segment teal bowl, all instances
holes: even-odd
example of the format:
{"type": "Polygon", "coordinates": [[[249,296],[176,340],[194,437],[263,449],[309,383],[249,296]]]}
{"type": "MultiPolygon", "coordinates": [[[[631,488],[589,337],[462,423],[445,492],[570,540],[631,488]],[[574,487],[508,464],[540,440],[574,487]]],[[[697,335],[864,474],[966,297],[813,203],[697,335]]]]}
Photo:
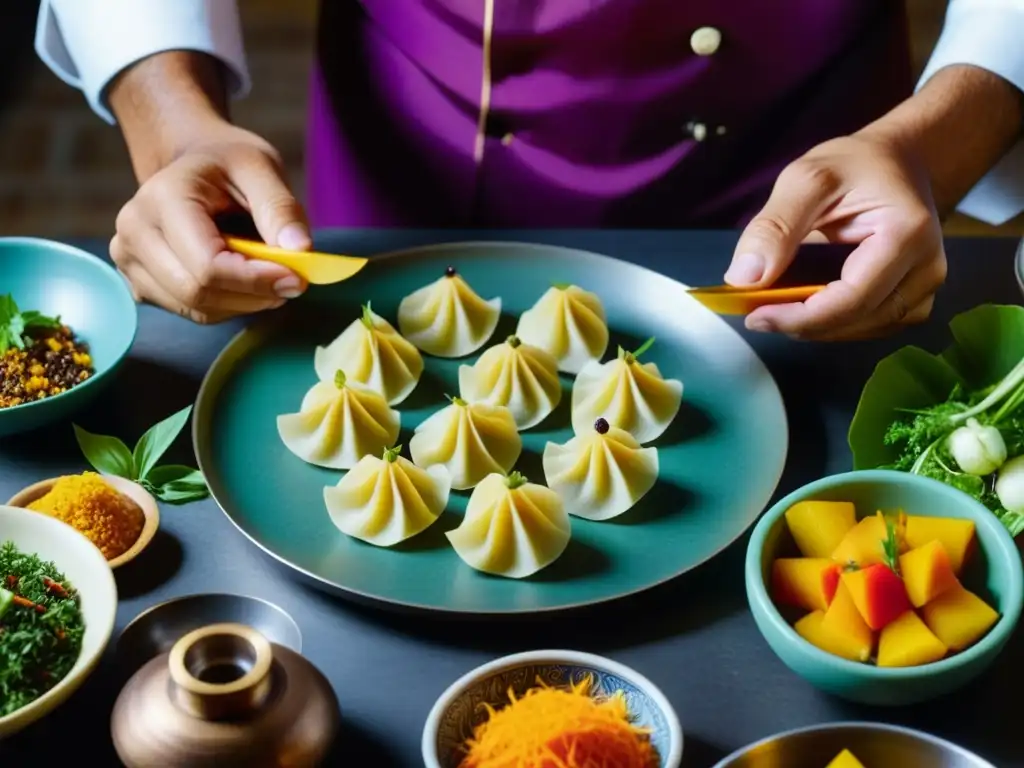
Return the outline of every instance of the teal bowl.
{"type": "Polygon", "coordinates": [[[0,438],[25,432],[68,418],[88,403],[110,380],[133,344],[138,324],[137,307],[128,286],[116,270],[92,254],[65,244],[34,238],[0,238],[0,295],[11,294],[21,310],[36,310],[50,316],[58,315],[89,347],[95,371],[91,378],[62,394],[25,404],[0,409],[0,438]]]}
{"type": "Polygon", "coordinates": [[[942,696],[962,687],[989,667],[1005,646],[1020,618],[1024,596],[1024,570],[1019,552],[1011,536],[988,509],[964,493],[932,479],[889,470],[869,470],[835,475],[815,481],[786,496],[764,514],[753,531],[746,554],[745,577],[748,600],[755,622],[772,649],[789,668],[820,689],[841,698],[865,704],[896,706],[912,704],[942,696]],[[854,502],[859,518],[879,510],[904,510],[907,514],[971,519],[975,525],[977,545],[961,576],[962,583],[999,611],[1000,619],[983,639],[964,651],[934,663],[908,668],[882,668],[846,660],[820,650],[800,637],[772,603],[767,587],[772,561],[780,554],[796,551],[784,519],[785,510],[797,502],[813,499],[854,502]]]}

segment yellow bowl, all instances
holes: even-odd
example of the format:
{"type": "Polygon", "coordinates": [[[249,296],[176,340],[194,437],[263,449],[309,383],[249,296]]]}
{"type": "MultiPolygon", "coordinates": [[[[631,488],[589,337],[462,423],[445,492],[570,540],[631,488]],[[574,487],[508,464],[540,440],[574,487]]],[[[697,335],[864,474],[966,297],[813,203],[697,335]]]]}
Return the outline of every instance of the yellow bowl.
{"type": "MultiPolygon", "coordinates": [[[[140,485],[120,477],[103,475],[103,481],[139,506],[145,517],[143,529],[134,544],[122,554],[108,561],[110,568],[115,569],[135,559],[150,543],[159,527],[160,518],[158,505],[153,496],[140,485]]],[[[7,502],[9,506],[24,508],[50,491],[60,478],[50,478],[31,485],[16,494],[7,502]]]]}

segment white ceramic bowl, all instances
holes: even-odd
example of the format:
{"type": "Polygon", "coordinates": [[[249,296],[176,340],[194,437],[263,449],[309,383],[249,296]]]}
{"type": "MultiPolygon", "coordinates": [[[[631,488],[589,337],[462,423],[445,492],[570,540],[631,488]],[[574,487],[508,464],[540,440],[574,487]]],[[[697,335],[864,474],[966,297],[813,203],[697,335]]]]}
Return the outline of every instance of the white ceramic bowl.
{"type": "Polygon", "coordinates": [[[24,707],[0,719],[0,739],[9,736],[41,718],[69,698],[95,668],[112,635],[118,598],[112,571],[99,549],[89,540],[69,525],[37,512],[9,506],[0,506],[0,545],[11,540],[19,550],[52,562],[79,592],[85,628],[81,653],[76,663],[66,677],[42,696],[24,707]]]}
{"type": "Polygon", "coordinates": [[[598,692],[609,694],[623,690],[630,710],[640,725],[652,728],[651,739],[661,758],[660,768],[678,768],[682,760],[683,734],[678,717],[665,695],[649,680],[625,665],[596,655],[566,650],[547,650],[522,653],[500,658],[474,669],[453,683],[439,698],[428,715],[422,738],[422,756],[426,768],[456,768],[460,756],[459,749],[485,714],[482,703],[500,707],[508,703],[507,692],[511,687],[518,695],[535,686],[537,678],[554,687],[575,683],[590,674],[598,692]]]}

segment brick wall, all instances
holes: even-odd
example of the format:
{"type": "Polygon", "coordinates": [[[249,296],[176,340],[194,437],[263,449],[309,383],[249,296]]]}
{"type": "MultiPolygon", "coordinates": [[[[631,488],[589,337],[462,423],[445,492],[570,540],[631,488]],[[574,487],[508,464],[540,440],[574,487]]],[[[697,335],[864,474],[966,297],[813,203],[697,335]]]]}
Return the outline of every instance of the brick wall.
{"type": "MultiPolygon", "coordinates": [[[[5,3],[4,22],[0,26],[0,45],[5,53],[0,76],[0,234],[35,234],[58,238],[110,235],[117,210],[136,188],[118,130],[100,121],[87,107],[79,93],[60,82],[35,57],[31,49],[36,3],[26,0],[5,3]]],[[[272,141],[284,155],[295,189],[302,190],[302,163],[307,75],[311,54],[317,2],[313,0],[239,0],[255,90],[250,98],[234,106],[235,120],[272,141]]],[[[919,68],[930,51],[941,25],[944,3],[940,0],[908,0],[915,60],[919,68]]],[[[950,224],[953,231],[988,233],[994,231],[964,218],[950,224]]],[[[1019,220],[1002,232],[1024,232],[1024,219],[1019,220]]]]}

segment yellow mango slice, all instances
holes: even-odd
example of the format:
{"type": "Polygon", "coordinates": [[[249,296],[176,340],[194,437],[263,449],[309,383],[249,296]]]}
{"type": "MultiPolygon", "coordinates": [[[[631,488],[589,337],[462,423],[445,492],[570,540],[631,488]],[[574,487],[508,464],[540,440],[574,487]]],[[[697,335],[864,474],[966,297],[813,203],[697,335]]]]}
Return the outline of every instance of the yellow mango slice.
{"type": "Polygon", "coordinates": [[[920,608],[959,583],[951,565],[950,560],[940,540],[934,540],[899,556],[900,571],[906,591],[912,605],[916,608],[920,608]]]}
{"type": "Polygon", "coordinates": [[[773,561],[772,574],[772,598],[778,604],[803,608],[809,611],[827,609],[832,601],[839,583],[840,566],[827,558],[780,558],[773,561]]]}
{"type": "Polygon", "coordinates": [[[921,611],[923,621],[935,636],[953,651],[960,651],[972,645],[982,638],[999,620],[999,613],[979,597],[958,584],[923,607],[921,611]]]}
{"type": "Polygon", "coordinates": [[[848,749],[844,749],[837,757],[830,762],[826,768],[866,768],[848,749]]]}
{"type": "Polygon", "coordinates": [[[825,652],[853,661],[864,661],[862,644],[844,634],[832,632],[822,628],[822,624],[826,613],[822,611],[813,611],[794,623],[794,629],[805,640],[825,652]]]}
{"type": "Polygon", "coordinates": [[[948,651],[947,646],[936,636],[913,610],[909,610],[887,625],[880,633],[877,660],[877,667],[911,667],[940,661],[948,651]]]}
{"type": "Polygon", "coordinates": [[[916,516],[908,515],[906,519],[904,536],[908,547],[912,549],[920,547],[934,540],[941,542],[948,556],[954,574],[959,575],[975,541],[975,526],[973,521],[964,519],[916,516]]]}
{"type": "Polygon", "coordinates": [[[880,513],[861,520],[847,532],[830,554],[833,560],[844,565],[853,564],[863,567],[884,562],[884,552],[883,545],[887,536],[887,530],[884,518],[880,513]]]}
{"type": "Polygon", "coordinates": [[[802,554],[810,558],[826,558],[830,556],[844,536],[856,523],[855,507],[851,502],[806,500],[796,503],[786,511],[785,516],[788,528],[802,554]]]}
{"type": "Polygon", "coordinates": [[[852,649],[857,648],[856,661],[866,661],[870,659],[876,640],[874,633],[864,620],[845,584],[840,583],[831,604],[826,611],[821,624],[822,631],[830,635],[843,637],[852,649]]]}

